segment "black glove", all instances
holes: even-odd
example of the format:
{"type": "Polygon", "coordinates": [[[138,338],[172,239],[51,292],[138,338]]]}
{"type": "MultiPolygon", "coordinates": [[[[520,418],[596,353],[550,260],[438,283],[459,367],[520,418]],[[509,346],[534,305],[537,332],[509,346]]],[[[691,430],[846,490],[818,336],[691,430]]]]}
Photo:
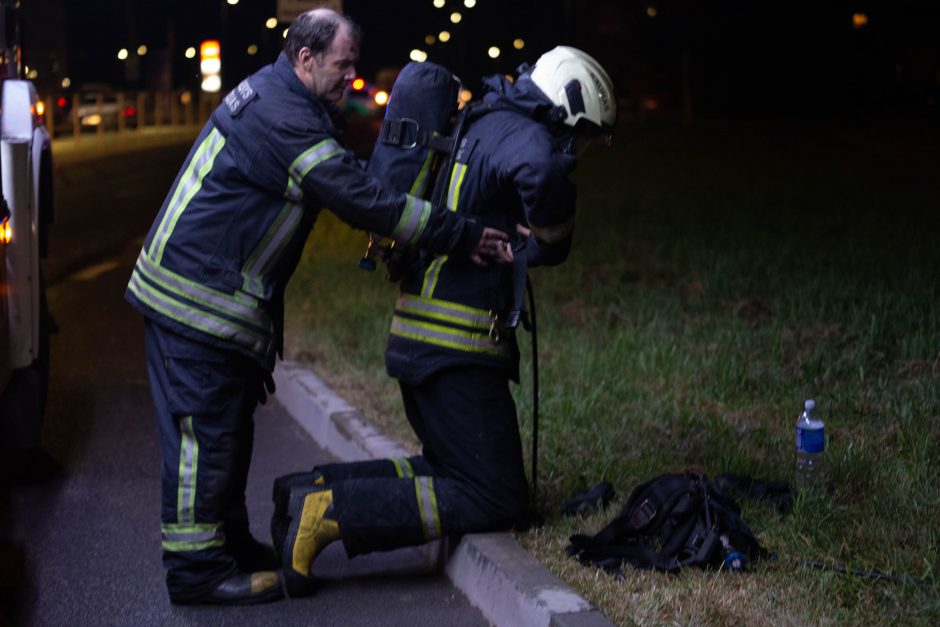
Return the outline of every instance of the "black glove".
{"type": "Polygon", "coordinates": [[[276,392],[276,387],[271,372],[264,372],[258,386],[258,400],[260,404],[264,404],[266,402],[268,394],[272,395],[276,392]]]}

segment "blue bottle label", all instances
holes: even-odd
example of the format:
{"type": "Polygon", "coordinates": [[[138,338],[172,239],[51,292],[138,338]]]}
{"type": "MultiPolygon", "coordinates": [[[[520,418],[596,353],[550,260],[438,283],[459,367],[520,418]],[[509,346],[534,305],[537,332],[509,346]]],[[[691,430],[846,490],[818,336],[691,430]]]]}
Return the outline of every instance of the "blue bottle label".
{"type": "Polygon", "coordinates": [[[798,427],[796,430],[796,447],[798,451],[809,453],[820,453],[824,452],[825,442],[824,428],[818,429],[802,429],[798,427]]]}

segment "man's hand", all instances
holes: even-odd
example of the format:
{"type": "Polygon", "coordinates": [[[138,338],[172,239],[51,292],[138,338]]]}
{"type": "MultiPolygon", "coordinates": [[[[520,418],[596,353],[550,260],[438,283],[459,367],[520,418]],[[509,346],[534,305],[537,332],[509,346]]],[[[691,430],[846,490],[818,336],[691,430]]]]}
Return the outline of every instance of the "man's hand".
{"type": "MultiPolygon", "coordinates": [[[[496,261],[505,264],[511,264],[514,259],[514,254],[512,245],[509,241],[497,242],[497,250],[496,261]]],[[[516,229],[517,233],[525,238],[529,237],[531,233],[530,229],[520,224],[516,224],[516,229]]]]}
{"type": "MultiPolygon", "coordinates": [[[[509,247],[508,240],[508,235],[502,231],[488,227],[483,230],[481,238],[477,246],[471,254],[470,259],[477,265],[481,267],[487,267],[490,261],[495,260],[505,264],[505,256],[504,250],[509,247]]],[[[511,260],[511,250],[509,259],[511,260]]]]}

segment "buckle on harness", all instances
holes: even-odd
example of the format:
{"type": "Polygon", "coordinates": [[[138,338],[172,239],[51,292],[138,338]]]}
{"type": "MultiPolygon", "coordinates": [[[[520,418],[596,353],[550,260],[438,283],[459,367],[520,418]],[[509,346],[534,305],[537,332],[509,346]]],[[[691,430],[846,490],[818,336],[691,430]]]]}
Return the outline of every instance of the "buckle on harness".
{"type": "Polygon", "coordinates": [[[416,120],[408,118],[403,118],[396,120],[384,120],[381,133],[381,141],[386,144],[397,146],[404,149],[411,149],[416,147],[418,142],[419,129],[419,125],[416,120]],[[410,143],[406,143],[409,138],[410,136],[410,143]]]}
{"type": "Polygon", "coordinates": [[[501,342],[502,338],[500,331],[501,327],[500,315],[494,311],[490,311],[491,323],[488,334],[489,338],[494,344],[498,344],[501,342]]]}
{"type": "Polygon", "coordinates": [[[650,504],[649,499],[645,499],[637,508],[630,520],[631,526],[635,529],[640,529],[646,526],[656,516],[657,512],[655,508],[650,504]]]}

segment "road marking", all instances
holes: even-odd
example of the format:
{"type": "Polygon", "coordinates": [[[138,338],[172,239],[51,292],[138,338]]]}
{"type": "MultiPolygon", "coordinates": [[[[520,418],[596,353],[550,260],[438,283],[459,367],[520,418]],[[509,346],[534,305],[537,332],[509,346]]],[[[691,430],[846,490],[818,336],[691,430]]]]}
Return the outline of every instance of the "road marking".
{"type": "Polygon", "coordinates": [[[89,266],[68,276],[65,281],[79,280],[84,281],[92,280],[105,273],[117,267],[120,263],[116,260],[111,260],[89,266]]]}

